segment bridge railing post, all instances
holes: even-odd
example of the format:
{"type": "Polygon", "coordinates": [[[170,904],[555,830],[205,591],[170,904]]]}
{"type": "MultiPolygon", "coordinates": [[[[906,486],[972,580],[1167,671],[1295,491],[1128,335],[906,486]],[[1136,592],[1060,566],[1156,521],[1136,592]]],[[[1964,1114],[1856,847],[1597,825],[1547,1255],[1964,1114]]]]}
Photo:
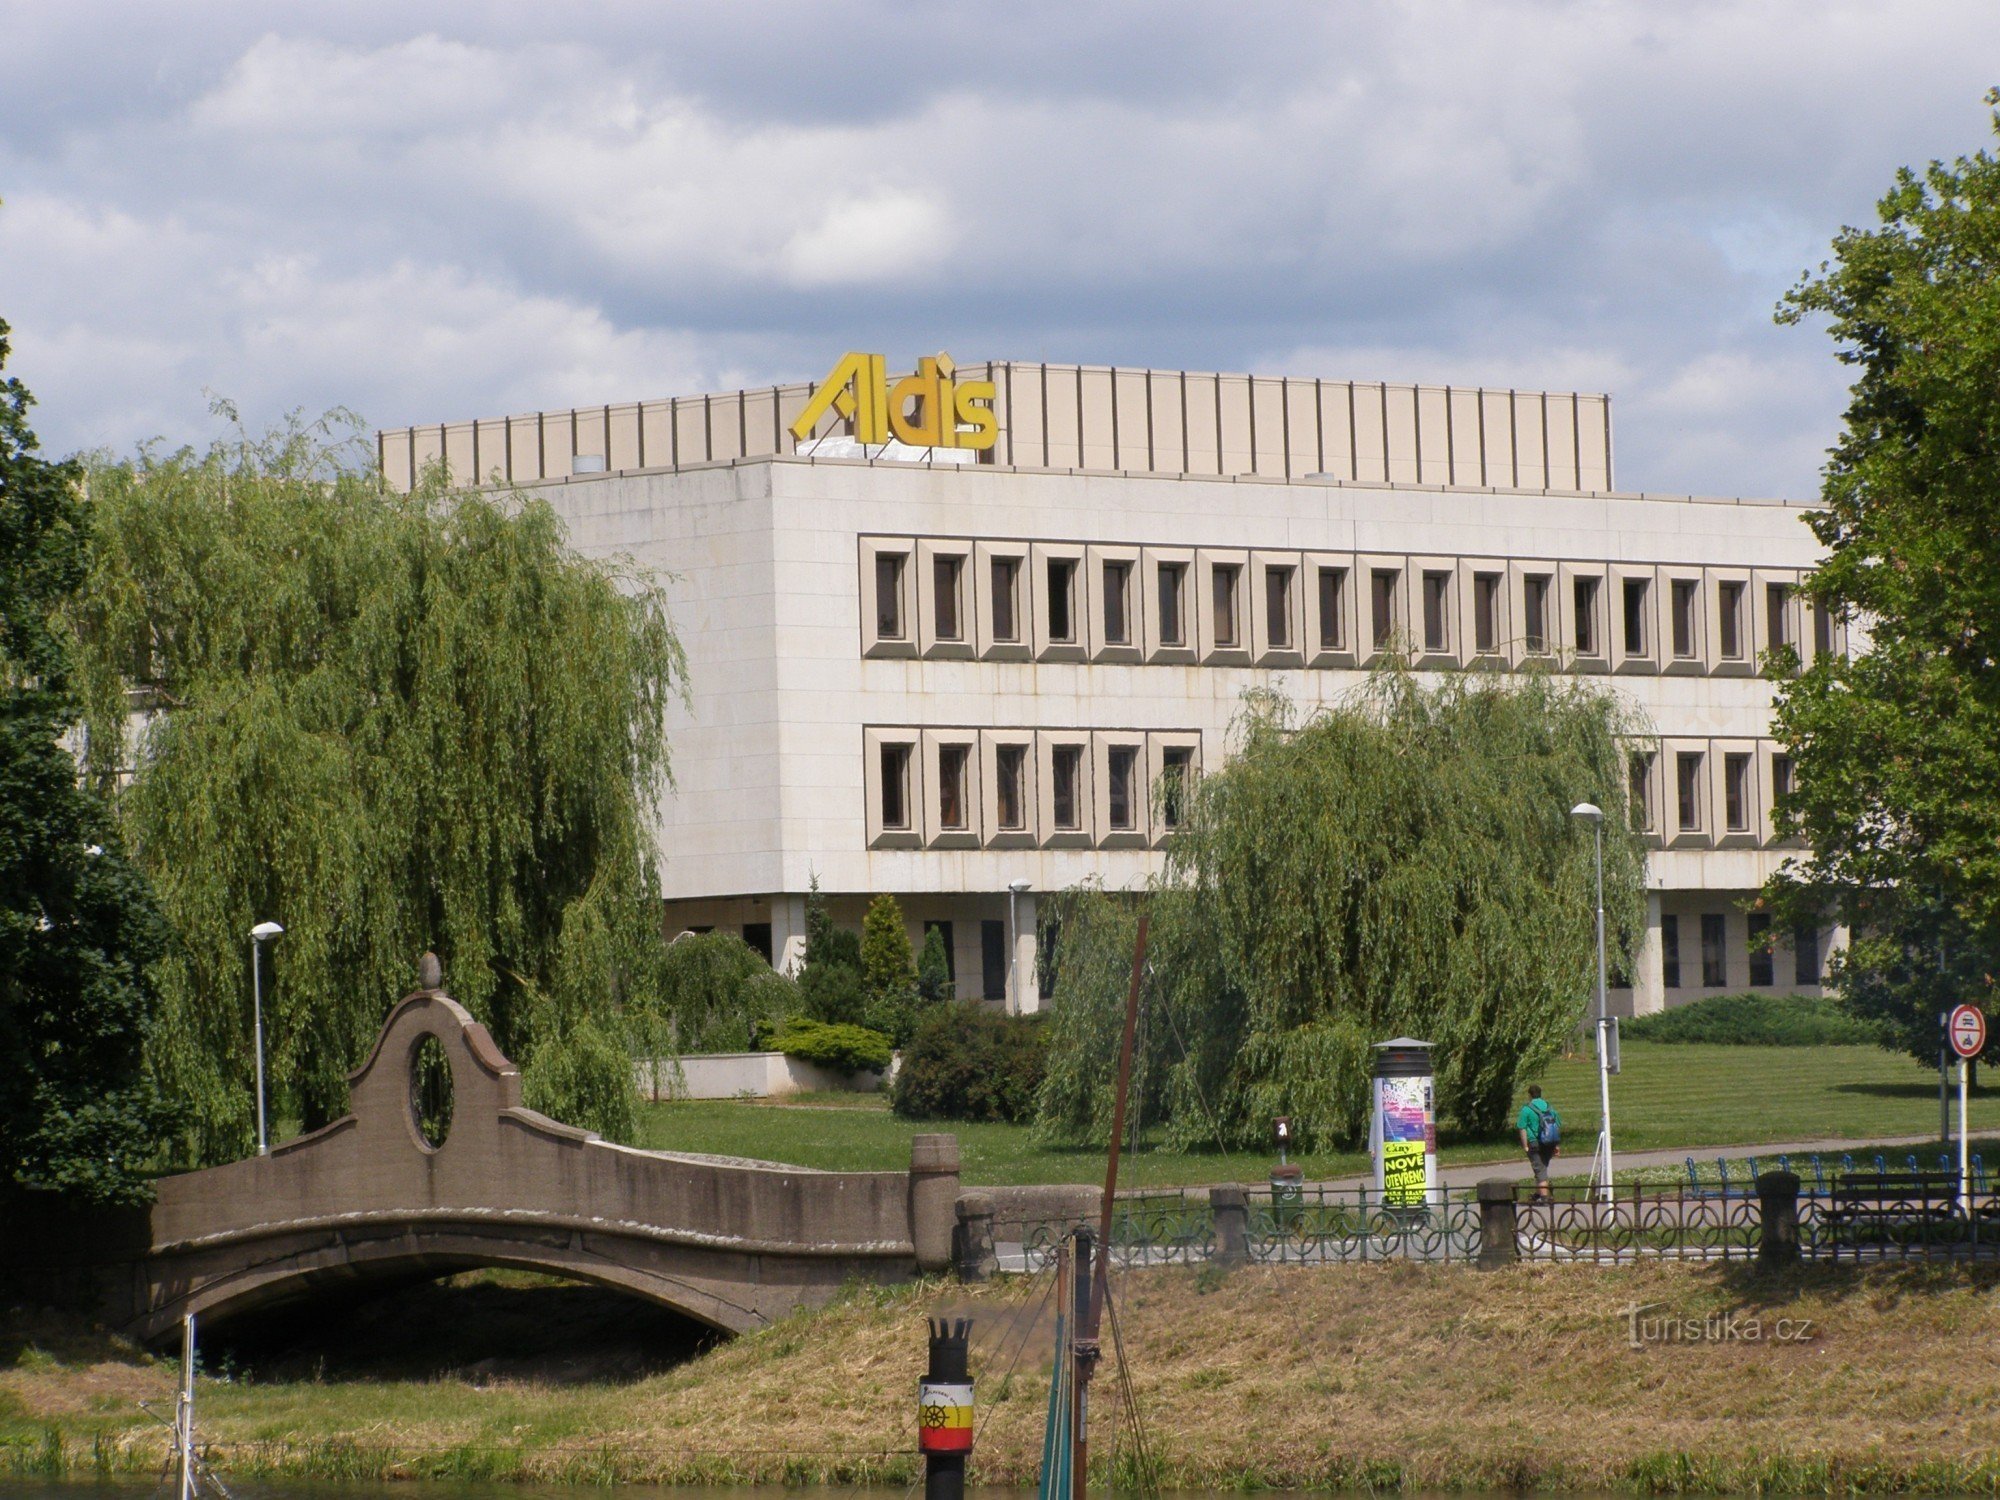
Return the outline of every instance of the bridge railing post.
{"type": "Polygon", "coordinates": [[[955,1251],[958,1278],[963,1282],[978,1282],[990,1279],[998,1267],[994,1238],[994,1202],[990,1194],[966,1193],[957,1200],[956,1211],[957,1217],[955,1251]]]}
{"type": "Polygon", "coordinates": [[[951,1269],[959,1192],[960,1155],[956,1135],[948,1134],[918,1134],[912,1138],[908,1201],[910,1235],[918,1270],[929,1275],[951,1269]]]}

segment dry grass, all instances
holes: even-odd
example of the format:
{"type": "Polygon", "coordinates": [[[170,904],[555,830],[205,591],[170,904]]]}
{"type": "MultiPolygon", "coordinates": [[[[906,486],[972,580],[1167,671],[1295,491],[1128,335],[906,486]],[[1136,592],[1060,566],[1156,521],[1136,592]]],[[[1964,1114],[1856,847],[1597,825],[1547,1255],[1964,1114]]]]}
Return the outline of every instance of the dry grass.
{"type": "MultiPolygon", "coordinates": [[[[1148,1272],[1118,1278],[1123,1330],[1142,1410],[1167,1484],[1178,1486],[1776,1490],[2000,1491],[2000,1279],[1972,1270],[1807,1271],[1775,1283],[1719,1268],[1529,1268],[1485,1276],[1458,1268],[1391,1266],[1148,1272]],[[1653,1303],[1652,1317],[1760,1319],[1765,1341],[1628,1345],[1626,1308],[1653,1303]],[[1811,1320],[1810,1340],[1775,1342],[1778,1318],[1811,1320]]],[[[972,1315],[981,1421],[973,1478],[988,1485],[1031,1482],[1038,1457],[1050,1339],[1044,1282],[1014,1279],[974,1290],[939,1285],[860,1295],[718,1348],[668,1373],[628,1383],[554,1387],[529,1381],[209,1383],[202,1392],[202,1421],[227,1471],[319,1475],[688,1481],[902,1482],[914,1474],[912,1408],[927,1312],[972,1315]]],[[[62,1349],[26,1338],[14,1367],[0,1372],[0,1433],[21,1468],[86,1465],[141,1468],[157,1462],[157,1435],[135,1423],[131,1401],[171,1390],[168,1367],[81,1341],[62,1349]]],[[[1121,1460],[1111,1438],[1115,1383],[1098,1385],[1099,1461],[1121,1460]]]]}

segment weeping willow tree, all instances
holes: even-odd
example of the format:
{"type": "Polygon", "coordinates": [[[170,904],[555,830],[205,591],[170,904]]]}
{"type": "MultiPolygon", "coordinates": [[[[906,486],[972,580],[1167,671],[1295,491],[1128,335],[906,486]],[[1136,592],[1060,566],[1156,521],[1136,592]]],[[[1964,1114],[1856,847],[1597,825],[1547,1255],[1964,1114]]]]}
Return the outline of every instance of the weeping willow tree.
{"type": "Polygon", "coordinates": [[[193,451],[93,463],[87,472],[90,567],[73,619],[86,706],[88,772],[116,793],[119,810],[174,937],[160,968],[161,1012],[149,1064],[192,1121],[177,1156],[196,1163],[243,1153],[254,1131],[248,927],[275,918],[287,931],[268,951],[265,1028],[273,1116],[320,1124],[345,1108],[345,1075],[363,1056],[389,1005],[414,986],[416,955],[435,948],[450,992],[485,1022],[542,1093],[602,1056],[628,996],[653,984],[660,946],[649,812],[670,770],[663,716],[684,669],[660,590],[647,579],[579,557],[545,503],[454,491],[433,474],[408,495],[384,493],[332,421],[193,451]]]}
{"type": "MultiPolygon", "coordinates": [[[[1298,723],[1282,698],[1253,697],[1235,730],[1239,753],[1195,789],[1158,885],[1145,899],[1152,913],[1145,1043],[1137,1076],[1146,1118],[1162,1120],[1169,1146],[1264,1144],[1274,1116],[1291,1116],[1305,1145],[1352,1145],[1364,1135],[1372,1044],[1404,1033],[1436,1042],[1439,1111],[1447,1128],[1481,1135],[1503,1127],[1517,1077],[1547,1064],[1572,1034],[1595,983],[1592,838],[1568,813],[1582,799],[1604,806],[1607,937],[1616,964],[1643,926],[1643,847],[1624,824],[1624,737],[1640,730],[1606,690],[1549,676],[1454,676],[1428,686],[1406,673],[1378,675],[1353,702],[1298,723]]],[[[1101,1139],[1110,1121],[1112,1073],[1136,916],[1135,900],[1083,887],[1050,904],[1060,934],[1049,1065],[1037,1125],[1044,1139],[1101,1139]]]]}

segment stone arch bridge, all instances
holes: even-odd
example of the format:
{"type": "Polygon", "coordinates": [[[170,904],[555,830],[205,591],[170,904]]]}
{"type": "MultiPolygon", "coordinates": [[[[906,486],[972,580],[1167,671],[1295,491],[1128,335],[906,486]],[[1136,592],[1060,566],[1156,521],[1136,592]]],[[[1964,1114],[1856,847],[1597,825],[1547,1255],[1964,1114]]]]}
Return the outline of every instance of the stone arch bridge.
{"type": "Polygon", "coordinates": [[[392,1010],[369,1058],[351,1076],[351,1112],[321,1129],[273,1148],[268,1155],[161,1179],[156,1200],[106,1276],[107,1312],[133,1336],[151,1342],[171,1336],[186,1312],[220,1320],[336,1287],[492,1266],[543,1271],[628,1292],[728,1332],[749,1331],[801,1305],[822,1301],[847,1280],[891,1282],[948,1266],[958,1186],[957,1140],[950,1136],[916,1136],[909,1172],[821,1172],[757,1161],[639,1150],[616,1145],[522,1107],[520,1076],[480,1023],[439,989],[419,989],[392,1010]],[[450,1071],[450,1126],[434,1146],[418,1113],[417,1056],[432,1038],[450,1071]]]}

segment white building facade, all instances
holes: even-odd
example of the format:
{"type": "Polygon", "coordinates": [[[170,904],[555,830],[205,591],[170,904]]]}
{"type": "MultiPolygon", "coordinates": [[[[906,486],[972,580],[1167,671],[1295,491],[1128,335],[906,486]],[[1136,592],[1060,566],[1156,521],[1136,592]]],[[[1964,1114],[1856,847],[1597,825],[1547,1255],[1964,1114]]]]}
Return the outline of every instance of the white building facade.
{"type": "Polygon", "coordinates": [[[1801,505],[1616,492],[1608,397],[1000,363],[955,372],[989,393],[993,445],[982,450],[854,441],[859,414],[828,410],[794,437],[814,392],[808,385],[383,432],[380,458],[391,485],[441,461],[460,479],[511,483],[554,504],[585,554],[625,557],[665,578],[689,667],[689,705],[670,724],[676,785],[662,809],[659,844],[669,927],[735,931],[785,966],[803,950],[805,893],[814,877],[845,925],[879,892],[895,893],[913,927],[944,926],[960,995],[1036,1008],[1036,896],[1090,878],[1131,889],[1159,871],[1174,810],[1153,789],[1222,764],[1246,690],[1276,687],[1304,711],[1345,697],[1391,654],[1424,672],[1540,666],[1606,677],[1656,732],[1632,744],[1631,798],[1649,838],[1647,936],[1613,1008],[1638,1013],[1724,991],[1816,994],[1834,931],[1772,932],[1751,899],[1785,855],[1770,814],[1791,767],[1770,736],[1773,685],[1758,674],[1762,652],[1789,643],[1805,658],[1845,647],[1844,626],[1801,606],[1795,585],[1820,555],[1801,505]]]}

